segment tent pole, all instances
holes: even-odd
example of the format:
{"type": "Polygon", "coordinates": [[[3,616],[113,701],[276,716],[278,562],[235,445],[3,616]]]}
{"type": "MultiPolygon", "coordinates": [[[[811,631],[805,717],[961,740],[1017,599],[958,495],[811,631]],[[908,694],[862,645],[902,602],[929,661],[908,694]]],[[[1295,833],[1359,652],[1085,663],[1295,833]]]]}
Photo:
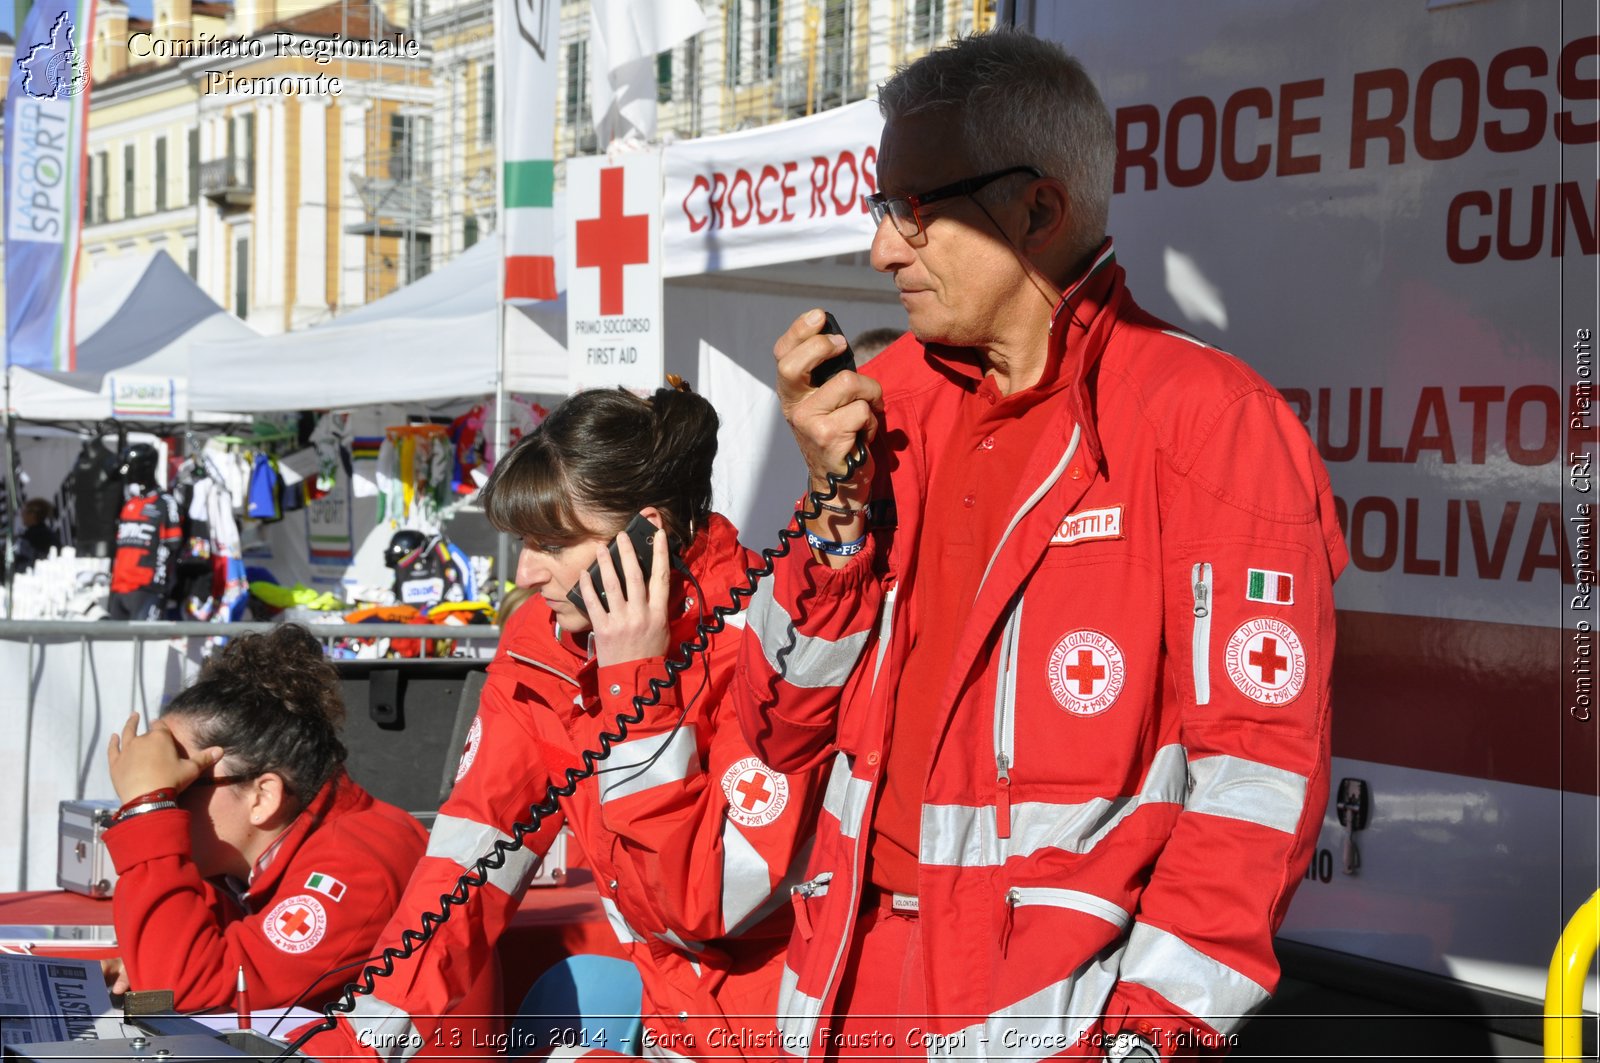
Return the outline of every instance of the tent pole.
{"type": "MultiPolygon", "coordinates": [[[[496,309],[496,364],[493,436],[496,464],[504,457],[509,445],[506,332],[509,305],[506,296],[506,259],[508,251],[508,209],[506,201],[505,170],[507,155],[506,122],[509,110],[505,96],[505,87],[513,82],[509,61],[509,50],[503,47],[504,29],[499,20],[508,17],[505,7],[497,4],[494,25],[495,94],[491,104],[495,111],[493,171],[498,254],[495,301],[496,309]]],[[[497,546],[491,599],[498,606],[504,584],[515,579],[510,534],[498,529],[496,538],[497,546]]]]}
{"type": "Polygon", "coordinates": [[[15,540],[15,526],[17,517],[18,487],[16,480],[16,455],[15,422],[11,413],[12,368],[8,363],[5,367],[4,402],[0,407],[0,422],[3,422],[5,474],[7,501],[4,535],[5,607],[5,618],[9,620],[13,614],[13,596],[16,559],[15,540]]]}

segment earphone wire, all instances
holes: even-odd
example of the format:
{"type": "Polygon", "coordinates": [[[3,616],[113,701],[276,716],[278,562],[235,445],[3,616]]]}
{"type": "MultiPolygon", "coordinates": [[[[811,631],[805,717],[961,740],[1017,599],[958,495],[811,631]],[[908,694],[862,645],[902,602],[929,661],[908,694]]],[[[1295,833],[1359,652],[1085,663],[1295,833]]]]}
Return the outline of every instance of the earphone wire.
{"type": "Polygon", "coordinates": [[[399,948],[388,946],[354,980],[343,987],[340,997],[322,1006],[323,1020],[307,1028],[274,1059],[287,1059],[316,1034],[337,1029],[337,1014],[349,1015],[356,1008],[356,997],[375,993],[377,979],[393,976],[396,961],[408,959],[432,938],[438,927],[449,920],[453,909],[467,905],[470,893],[488,882],[488,872],[503,868],[508,854],[524,847],[526,835],[537,832],[543,819],[557,812],[559,799],[573,796],[579,783],[597,774],[596,764],[608,757],[615,745],[626,740],[629,727],[643,722],[648,707],[660,704],[663,691],[677,684],[679,674],[692,666],[694,658],[708,650],[710,637],[726,628],[726,617],[742,612],[741,601],[754,598],[759,581],[775,572],[775,562],[789,554],[792,542],[805,537],[805,525],[820,518],[824,503],[834,498],[867,459],[866,445],[858,440],[856,449],[846,457],[843,473],[826,473],[827,491],[810,490],[798,504],[790,524],[780,530],[777,546],[761,549],[758,564],[745,568],[745,585],[730,588],[730,602],[713,607],[711,619],[697,624],[694,635],[680,643],[677,656],[665,660],[665,678],[649,677],[647,693],[635,695],[630,711],[619,713],[611,723],[615,730],[602,730],[597,737],[598,749],[580,751],[582,767],[564,769],[562,784],[548,783],[544,797],[528,808],[529,819],[511,824],[511,839],[500,838],[459,877],[450,892],[440,895],[438,908],[421,914],[419,927],[401,931],[399,948]]]}

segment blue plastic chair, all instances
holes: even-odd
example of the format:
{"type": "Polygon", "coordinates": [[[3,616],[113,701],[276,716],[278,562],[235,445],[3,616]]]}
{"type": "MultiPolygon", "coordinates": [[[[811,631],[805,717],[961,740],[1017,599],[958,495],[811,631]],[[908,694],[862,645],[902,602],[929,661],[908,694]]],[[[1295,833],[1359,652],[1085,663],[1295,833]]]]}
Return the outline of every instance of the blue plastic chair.
{"type": "Polygon", "coordinates": [[[608,956],[581,954],[567,957],[541,975],[525,996],[511,1030],[512,1044],[521,1055],[548,1048],[601,1048],[627,1055],[640,1056],[642,1028],[642,982],[632,963],[608,956]]]}

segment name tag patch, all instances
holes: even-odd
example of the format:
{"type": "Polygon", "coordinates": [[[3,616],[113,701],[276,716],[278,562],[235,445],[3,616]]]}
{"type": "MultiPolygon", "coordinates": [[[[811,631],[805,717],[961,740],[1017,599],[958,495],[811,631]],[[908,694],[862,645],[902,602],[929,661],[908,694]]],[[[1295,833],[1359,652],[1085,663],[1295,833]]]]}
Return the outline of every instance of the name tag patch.
{"type": "Polygon", "coordinates": [[[1123,505],[1116,505],[1108,507],[1071,513],[1064,517],[1050,541],[1050,545],[1068,545],[1085,541],[1123,538],[1123,505]]]}

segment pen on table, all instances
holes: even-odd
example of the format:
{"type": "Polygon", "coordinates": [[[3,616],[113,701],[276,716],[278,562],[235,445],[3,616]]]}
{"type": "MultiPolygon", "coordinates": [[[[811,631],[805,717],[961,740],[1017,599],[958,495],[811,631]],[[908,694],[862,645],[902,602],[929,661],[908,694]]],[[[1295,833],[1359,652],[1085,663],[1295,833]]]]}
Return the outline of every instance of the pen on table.
{"type": "Polygon", "coordinates": [[[237,970],[235,1002],[238,1030],[251,1030],[251,1013],[246,984],[244,968],[241,964],[237,970]]]}

